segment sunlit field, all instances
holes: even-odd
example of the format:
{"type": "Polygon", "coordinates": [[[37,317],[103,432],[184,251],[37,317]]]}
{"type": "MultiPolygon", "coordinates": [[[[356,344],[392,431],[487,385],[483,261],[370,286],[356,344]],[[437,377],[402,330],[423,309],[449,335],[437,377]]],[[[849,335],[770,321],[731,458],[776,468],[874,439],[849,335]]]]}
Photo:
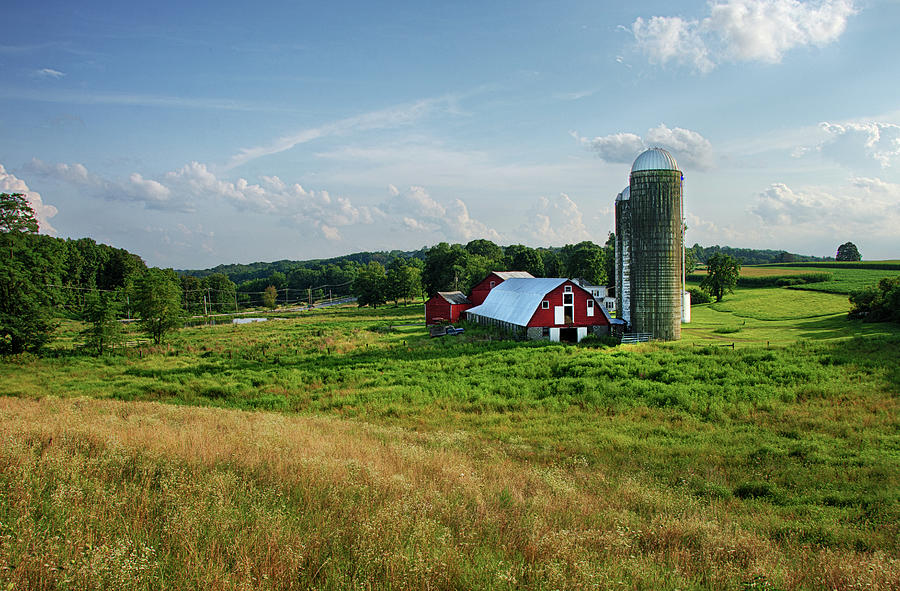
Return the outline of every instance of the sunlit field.
{"type": "MultiPolygon", "coordinates": [[[[900,326],[847,321],[847,296],[777,288],[739,289],[720,303],[695,306],[681,343],[611,347],[512,342],[470,325],[460,337],[427,338],[421,306],[323,310],[242,326],[223,325],[183,329],[162,347],[130,347],[97,359],[72,350],[72,339],[62,338],[44,357],[22,356],[0,361],[0,588],[116,589],[334,589],[353,588],[634,589],[894,589],[900,586],[900,435],[897,392],[900,385],[900,326]]],[[[71,336],[79,327],[67,323],[59,330],[71,336]]]]}

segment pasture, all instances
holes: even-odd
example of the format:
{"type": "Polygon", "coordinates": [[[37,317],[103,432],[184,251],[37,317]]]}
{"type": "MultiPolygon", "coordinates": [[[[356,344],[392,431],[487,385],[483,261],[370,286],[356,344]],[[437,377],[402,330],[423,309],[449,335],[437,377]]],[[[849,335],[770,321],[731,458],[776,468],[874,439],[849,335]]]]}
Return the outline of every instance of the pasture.
{"type": "Polygon", "coordinates": [[[363,310],[346,307],[289,316],[262,324],[184,328],[165,346],[127,350],[95,359],[76,352],[65,337],[44,357],[22,356],[0,362],[0,587],[78,589],[310,588],[663,589],[892,589],[900,586],[900,431],[897,418],[900,381],[900,327],[848,321],[846,296],[781,288],[741,289],[720,303],[696,306],[681,343],[604,347],[511,342],[471,326],[462,337],[427,338],[420,306],[363,310]]]}

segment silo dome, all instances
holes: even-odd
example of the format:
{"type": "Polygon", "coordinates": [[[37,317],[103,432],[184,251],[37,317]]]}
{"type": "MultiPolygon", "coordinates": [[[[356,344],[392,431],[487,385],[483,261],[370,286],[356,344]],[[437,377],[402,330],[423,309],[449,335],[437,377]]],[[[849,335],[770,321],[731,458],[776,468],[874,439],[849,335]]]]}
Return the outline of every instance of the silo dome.
{"type": "Polygon", "coordinates": [[[626,186],[621,193],[617,194],[616,201],[626,201],[630,199],[630,186],[626,186]]]}
{"type": "Polygon", "coordinates": [[[676,162],[673,156],[665,149],[655,147],[647,150],[638,156],[634,162],[631,172],[651,170],[679,170],[676,162]]]}

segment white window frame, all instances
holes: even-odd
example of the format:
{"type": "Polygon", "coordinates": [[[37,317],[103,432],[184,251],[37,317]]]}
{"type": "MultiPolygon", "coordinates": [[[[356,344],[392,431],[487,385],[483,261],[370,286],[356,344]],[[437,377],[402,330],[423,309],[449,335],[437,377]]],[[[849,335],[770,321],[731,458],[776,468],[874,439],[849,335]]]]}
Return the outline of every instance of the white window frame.
{"type": "Polygon", "coordinates": [[[543,300],[542,303],[542,309],[548,309],[550,308],[549,301],[547,300],[543,300]]]}
{"type": "Polygon", "coordinates": [[[572,287],[571,285],[567,285],[565,286],[564,287],[564,292],[568,293],[572,292],[572,287]]]}

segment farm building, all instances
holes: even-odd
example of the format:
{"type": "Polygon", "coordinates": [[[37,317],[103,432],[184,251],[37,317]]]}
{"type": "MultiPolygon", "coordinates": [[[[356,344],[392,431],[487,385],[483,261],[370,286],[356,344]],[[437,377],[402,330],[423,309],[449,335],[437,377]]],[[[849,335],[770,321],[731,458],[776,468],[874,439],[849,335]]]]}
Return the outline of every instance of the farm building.
{"type": "Polygon", "coordinates": [[[477,306],[482,304],[491,290],[498,285],[508,279],[515,278],[534,278],[530,273],[523,271],[495,271],[471,288],[469,298],[473,305],[477,306]]]}
{"type": "Polygon", "coordinates": [[[507,279],[490,290],[483,303],[466,311],[466,315],[469,320],[483,325],[494,326],[521,338],[577,342],[589,334],[606,334],[615,322],[589,292],[572,281],[564,278],[525,278],[517,277],[507,279]]]}
{"type": "Polygon", "coordinates": [[[616,293],[618,316],[626,321],[633,332],[646,333],[659,340],[678,340],[681,336],[681,322],[690,320],[683,310],[690,305],[684,296],[684,244],[683,175],[671,153],[661,148],[651,148],[638,155],[632,167],[628,187],[617,196],[615,204],[616,218],[616,293]]]}
{"type": "Polygon", "coordinates": [[[433,296],[425,303],[426,325],[431,325],[457,322],[462,312],[472,307],[472,303],[461,291],[453,291],[451,292],[439,292],[433,296]]]}
{"type": "Polygon", "coordinates": [[[599,285],[591,285],[586,279],[573,279],[574,282],[591,293],[597,301],[599,303],[605,308],[607,312],[612,312],[616,310],[616,299],[614,295],[611,295],[610,290],[607,286],[599,285]]]}

